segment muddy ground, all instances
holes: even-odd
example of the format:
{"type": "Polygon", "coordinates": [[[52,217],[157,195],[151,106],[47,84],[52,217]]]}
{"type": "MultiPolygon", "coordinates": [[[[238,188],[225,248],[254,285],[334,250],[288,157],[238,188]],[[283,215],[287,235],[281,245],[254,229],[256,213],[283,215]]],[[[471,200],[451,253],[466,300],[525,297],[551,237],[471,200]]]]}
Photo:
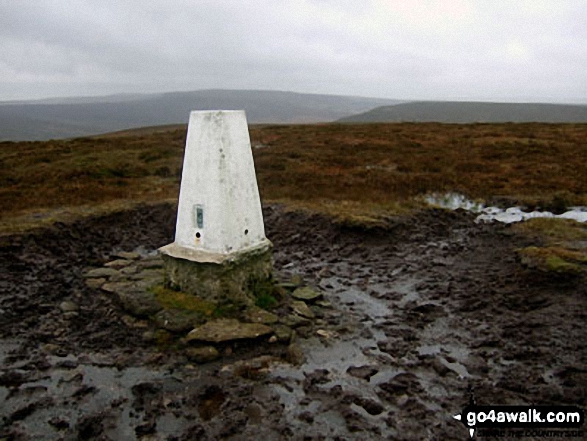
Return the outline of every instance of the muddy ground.
{"type": "Polygon", "coordinates": [[[368,230],[339,226],[320,216],[286,212],[276,205],[264,209],[267,236],[274,242],[275,269],[282,280],[299,274],[306,283],[320,288],[335,307],[324,312],[321,329],[299,329],[297,341],[306,359],[299,367],[279,360],[287,348],[276,344],[265,350],[259,343],[236,345],[217,362],[196,366],[179,353],[158,349],[142,338],[144,330],[130,322],[113,298],[84,284],[82,275],[85,267],[101,265],[119,251],[149,251],[172,241],[176,210],[170,205],[158,205],[27,234],[1,238],[0,333],[0,440],[82,440],[349,439],[401,439],[460,440],[468,438],[466,428],[452,418],[473,398],[479,404],[559,404],[585,406],[587,397],[587,287],[584,279],[555,279],[523,268],[516,259],[514,249],[526,244],[502,224],[477,225],[467,212],[425,211],[409,219],[389,220],[389,228],[368,230]],[[256,357],[267,351],[277,359],[271,362],[256,357]],[[79,306],[72,311],[64,300],[79,306]]]}

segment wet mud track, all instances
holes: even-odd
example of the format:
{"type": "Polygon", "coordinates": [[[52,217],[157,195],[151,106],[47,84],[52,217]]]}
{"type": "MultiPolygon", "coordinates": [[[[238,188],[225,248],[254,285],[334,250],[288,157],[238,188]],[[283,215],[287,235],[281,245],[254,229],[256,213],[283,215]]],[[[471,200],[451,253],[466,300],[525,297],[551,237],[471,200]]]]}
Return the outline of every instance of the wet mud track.
{"type": "Polygon", "coordinates": [[[564,404],[585,407],[587,395],[587,292],[584,279],[557,280],[526,270],[516,261],[514,249],[524,244],[504,225],[477,225],[466,212],[425,211],[410,219],[390,221],[389,228],[367,230],[336,225],[321,216],[287,212],[276,206],[265,207],[266,234],[273,242],[276,273],[284,280],[296,275],[322,290],[334,308],[325,309],[318,328],[299,328],[297,341],[306,360],[299,366],[278,360],[285,348],[277,345],[268,350],[275,360],[258,356],[268,352],[256,345],[241,348],[213,363],[195,366],[174,351],[160,351],[141,339],[143,329],[128,320],[111,296],[85,286],[82,276],[85,267],[101,264],[118,251],[152,250],[173,240],[174,207],[161,205],[55,227],[32,234],[1,238],[0,333],[0,439],[68,440],[81,439],[121,440],[308,439],[467,439],[466,429],[453,418],[473,397],[478,404],[564,404]]]}

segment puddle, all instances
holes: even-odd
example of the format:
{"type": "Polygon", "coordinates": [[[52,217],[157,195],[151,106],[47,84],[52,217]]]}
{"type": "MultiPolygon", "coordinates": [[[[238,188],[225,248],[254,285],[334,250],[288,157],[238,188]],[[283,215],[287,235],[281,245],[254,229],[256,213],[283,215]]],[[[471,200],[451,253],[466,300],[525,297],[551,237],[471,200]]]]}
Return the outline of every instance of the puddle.
{"type": "Polygon", "coordinates": [[[439,194],[435,193],[425,197],[425,201],[430,205],[453,210],[462,209],[476,213],[480,212],[486,207],[480,202],[472,201],[463,195],[456,193],[439,194]]]}
{"type": "MultiPolygon", "coordinates": [[[[389,319],[393,314],[389,301],[375,298],[358,288],[341,283],[338,276],[322,279],[320,285],[329,285],[327,299],[334,304],[340,305],[344,320],[350,330],[332,339],[310,338],[304,341],[303,346],[306,360],[302,366],[298,367],[282,364],[275,366],[272,370],[272,376],[279,379],[281,384],[272,384],[272,390],[278,394],[283,405],[291,411],[302,408],[313,415],[314,421],[311,427],[299,422],[295,413],[286,412],[289,427],[299,427],[301,423],[304,431],[310,436],[316,425],[338,434],[345,425],[345,419],[337,410],[326,407],[322,398],[311,400],[302,387],[306,378],[316,371],[328,370],[326,380],[316,385],[313,394],[330,396],[337,387],[345,393],[383,404],[376,392],[376,386],[402,372],[387,362],[393,358],[378,348],[377,341],[386,338],[381,330],[376,329],[374,325],[389,319]],[[376,368],[375,373],[368,379],[356,377],[348,372],[350,368],[368,367],[376,368]],[[360,332],[361,328],[370,332],[360,332]]],[[[360,406],[351,403],[352,409],[363,418],[383,430],[386,426],[382,415],[371,415],[360,406]]],[[[377,284],[377,288],[390,290],[385,284],[377,284]]],[[[370,285],[371,290],[376,286],[370,285]]]]}
{"type": "MultiPolygon", "coordinates": [[[[107,422],[117,421],[114,425],[108,424],[104,433],[116,439],[134,440],[137,436],[133,428],[142,423],[140,412],[135,412],[127,405],[122,406],[119,412],[103,413],[105,409],[114,408],[113,402],[126,403],[133,403],[144,398],[132,391],[147,383],[152,383],[158,392],[159,388],[166,391],[167,395],[172,396],[175,389],[184,389],[189,387],[189,383],[182,385],[167,371],[140,367],[131,367],[121,370],[115,368],[81,363],[74,368],[59,368],[59,363],[76,361],[71,357],[47,357],[55,367],[35,380],[23,384],[15,394],[9,395],[7,388],[0,388],[0,416],[6,417],[23,408],[32,398],[36,402],[49,404],[43,405],[34,413],[34,417],[26,418],[27,433],[35,440],[54,440],[56,435],[56,429],[49,422],[56,419],[66,421],[70,430],[74,430],[82,420],[82,415],[93,415],[107,422]]],[[[178,418],[168,415],[157,419],[158,432],[178,436],[189,423],[183,418],[178,418]]]]}
{"type": "MultiPolygon", "coordinates": [[[[321,279],[319,285],[331,303],[339,307],[348,330],[331,339],[311,338],[304,341],[303,346],[306,361],[299,368],[282,364],[274,366],[271,375],[280,381],[270,386],[273,392],[277,393],[284,408],[291,411],[286,412],[289,427],[299,427],[305,431],[314,429],[299,422],[294,410],[302,408],[314,416],[314,425],[318,422],[328,428],[337,428],[335,432],[340,434],[340,424],[345,424],[337,410],[325,408],[325,396],[331,396],[333,390],[338,389],[344,394],[372,401],[390,409],[390,405],[381,399],[379,386],[390,381],[399,374],[406,373],[405,369],[399,367],[394,356],[380,349],[380,342],[390,339],[385,331],[396,318],[398,311],[403,312],[407,304],[422,301],[421,295],[416,288],[421,281],[411,275],[400,276],[398,272],[388,271],[370,274],[371,281],[365,288],[360,282],[350,283],[342,274],[350,272],[350,268],[338,263],[331,268],[335,275],[321,279]],[[304,389],[305,380],[314,373],[326,369],[327,375],[324,381],[314,386],[314,390],[308,394],[304,389]],[[349,372],[349,368],[373,368],[374,372],[368,377],[354,376],[349,372]]],[[[461,360],[466,358],[467,352],[456,344],[448,348],[443,348],[443,354],[451,356],[454,362],[445,361],[447,368],[453,371],[462,379],[470,376],[461,360]]],[[[384,420],[385,412],[377,415],[371,414],[359,405],[351,402],[351,409],[371,424],[383,431],[390,431],[384,420]]],[[[434,373],[420,371],[417,375],[421,384],[432,391],[435,386],[434,373]]],[[[452,332],[448,326],[439,323],[437,327],[444,327],[443,335],[452,332]]],[[[437,392],[441,395],[447,392],[443,389],[437,392]]],[[[438,335],[439,329],[429,331],[438,335]]],[[[415,355],[419,348],[415,346],[415,355]]]]}
{"type": "Polygon", "coordinates": [[[456,193],[448,193],[443,195],[435,194],[429,195],[425,197],[425,201],[430,205],[451,210],[462,209],[479,214],[475,222],[491,222],[512,223],[524,221],[534,218],[547,218],[570,219],[580,222],[587,222],[587,207],[572,207],[565,213],[557,215],[547,211],[539,211],[525,212],[519,207],[512,207],[505,209],[491,206],[487,207],[480,202],[472,201],[463,195],[456,193]]]}

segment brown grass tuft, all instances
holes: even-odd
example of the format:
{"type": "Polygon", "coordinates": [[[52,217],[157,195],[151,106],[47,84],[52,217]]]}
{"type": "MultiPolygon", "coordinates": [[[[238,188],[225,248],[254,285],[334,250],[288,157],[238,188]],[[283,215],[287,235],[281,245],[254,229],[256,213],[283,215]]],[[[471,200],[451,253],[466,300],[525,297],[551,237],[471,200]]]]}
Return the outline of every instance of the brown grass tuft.
{"type": "MultiPolygon", "coordinates": [[[[264,202],[281,202],[303,208],[322,211],[344,220],[361,223],[377,223],[389,215],[407,212],[419,206],[419,197],[432,192],[460,192],[473,199],[509,198],[521,203],[546,207],[587,204],[587,124],[469,124],[404,123],[400,124],[343,124],[256,126],[250,127],[253,149],[260,192],[264,202]]],[[[115,201],[119,205],[177,199],[185,139],[185,128],[167,127],[124,132],[109,136],[40,142],[0,142],[2,223],[14,226],[17,216],[33,217],[42,212],[108,205],[115,201]]]]}

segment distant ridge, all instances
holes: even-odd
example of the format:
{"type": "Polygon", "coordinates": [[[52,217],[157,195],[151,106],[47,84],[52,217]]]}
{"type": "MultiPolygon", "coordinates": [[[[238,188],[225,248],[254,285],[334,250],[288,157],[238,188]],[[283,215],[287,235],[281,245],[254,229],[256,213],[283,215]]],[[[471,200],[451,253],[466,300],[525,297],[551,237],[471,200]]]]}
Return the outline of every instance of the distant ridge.
{"type": "Polygon", "coordinates": [[[339,119],[339,122],[432,122],[450,123],[497,123],[510,122],[577,123],[587,122],[587,105],[546,104],[526,103],[459,102],[452,100],[445,102],[411,102],[388,106],[381,106],[365,112],[339,119]]]}
{"type": "Polygon", "coordinates": [[[0,103],[0,140],[43,140],[93,135],[146,126],[187,123],[190,110],[245,109],[249,123],[302,123],[329,122],[383,105],[397,104],[398,100],[329,95],[305,94],[290,92],[254,90],[222,90],[218,89],[154,94],[122,94],[103,97],[55,98],[45,100],[0,103]]]}

